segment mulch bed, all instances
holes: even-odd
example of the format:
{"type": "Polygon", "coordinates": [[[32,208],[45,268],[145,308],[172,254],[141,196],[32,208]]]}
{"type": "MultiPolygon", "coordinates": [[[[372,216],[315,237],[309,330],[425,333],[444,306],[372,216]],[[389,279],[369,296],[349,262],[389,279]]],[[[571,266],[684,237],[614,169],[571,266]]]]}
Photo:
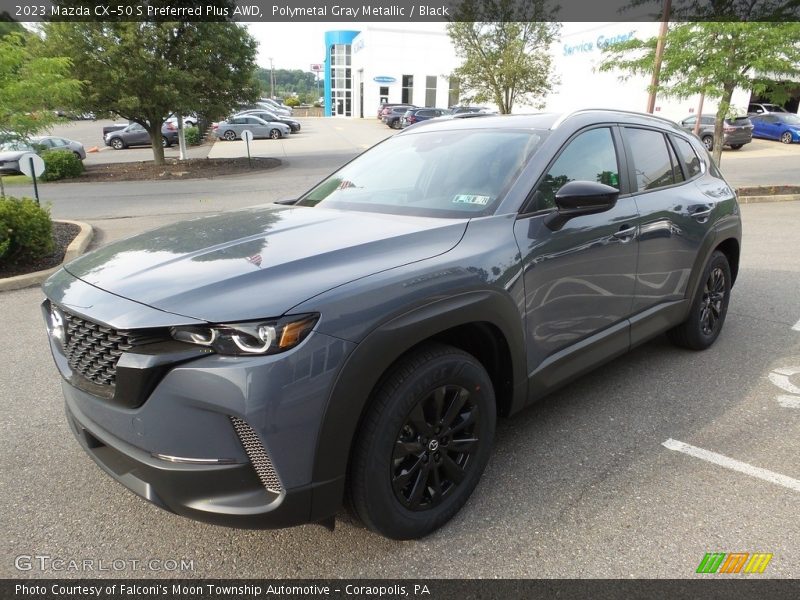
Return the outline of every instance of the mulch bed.
{"type": "Polygon", "coordinates": [[[84,173],[78,177],[59,181],[65,183],[164,180],[206,178],[247,173],[255,171],[275,168],[281,164],[281,160],[273,158],[255,157],[250,161],[245,157],[237,158],[210,158],[190,159],[182,161],[175,159],[166,159],[164,165],[154,166],[152,161],[87,165],[84,173]]]}
{"type": "Polygon", "coordinates": [[[737,190],[739,196],[747,197],[752,196],[759,196],[782,195],[796,194],[800,193],[800,186],[784,185],[780,186],[764,186],[742,187],[737,190]]]}
{"type": "Polygon", "coordinates": [[[0,264],[0,278],[5,278],[51,268],[60,265],[63,260],[66,250],[69,245],[81,230],[79,226],[73,224],[53,222],[52,226],[55,245],[53,253],[30,263],[11,265],[0,264]]]}

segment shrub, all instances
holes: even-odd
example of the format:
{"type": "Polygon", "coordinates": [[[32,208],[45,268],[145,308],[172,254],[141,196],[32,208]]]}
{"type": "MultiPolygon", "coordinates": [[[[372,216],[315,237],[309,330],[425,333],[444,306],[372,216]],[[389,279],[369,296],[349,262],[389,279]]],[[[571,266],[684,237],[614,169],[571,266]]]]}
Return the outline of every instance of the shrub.
{"type": "Polygon", "coordinates": [[[185,137],[187,145],[199,145],[201,140],[200,132],[199,128],[195,127],[186,127],[185,130],[185,137]]]}
{"type": "Polygon", "coordinates": [[[67,178],[71,178],[79,176],[84,170],[84,166],[82,161],[70,151],[64,150],[53,150],[42,153],[42,158],[45,164],[45,171],[42,177],[43,181],[52,181],[67,178]]]}
{"type": "Polygon", "coordinates": [[[39,206],[30,198],[19,199],[11,197],[0,198],[0,265],[13,265],[36,260],[53,252],[54,248],[54,242],[52,234],[52,224],[48,210],[39,206]]]}
{"type": "Polygon", "coordinates": [[[293,107],[299,106],[302,102],[298,99],[300,98],[292,97],[288,97],[284,102],[286,106],[293,107]]]}

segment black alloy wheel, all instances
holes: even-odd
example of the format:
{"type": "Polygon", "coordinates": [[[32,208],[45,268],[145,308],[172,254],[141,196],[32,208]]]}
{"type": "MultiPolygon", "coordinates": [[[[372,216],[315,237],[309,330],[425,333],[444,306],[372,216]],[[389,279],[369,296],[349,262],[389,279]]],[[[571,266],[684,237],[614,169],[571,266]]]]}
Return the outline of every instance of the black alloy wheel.
{"type": "Polygon", "coordinates": [[[402,357],[387,370],[372,395],[357,432],[348,472],[348,499],[354,514],[372,530],[392,539],[413,539],[423,537],[446,523],[462,508],[477,485],[490,456],[497,412],[492,381],[483,366],[474,356],[451,346],[431,342],[423,344],[402,357]]]}
{"type": "Polygon", "coordinates": [[[424,510],[439,504],[452,493],[464,481],[465,472],[480,441],[479,434],[480,409],[471,398],[469,390],[457,385],[445,385],[437,388],[421,399],[410,412],[396,439],[392,459],[391,474],[392,486],[396,496],[402,505],[411,510],[424,510]]]}
{"type": "Polygon", "coordinates": [[[722,312],[726,294],[726,281],[725,274],[721,267],[717,266],[710,273],[704,285],[701,307],[700,308],[700,326],[703,333],[708,336],[715,334],[721,323],[722,312]]]}
{"type": "Polygon", "coordinates": [[[703,350],[711,346],[720,334],[726,317],[732,283],[731,271],[727,257],[721,251],[714,251],[704,269],[687,318],[684,322],[667,332],[669,339],[678,346],[695,350],[703,350]]]}

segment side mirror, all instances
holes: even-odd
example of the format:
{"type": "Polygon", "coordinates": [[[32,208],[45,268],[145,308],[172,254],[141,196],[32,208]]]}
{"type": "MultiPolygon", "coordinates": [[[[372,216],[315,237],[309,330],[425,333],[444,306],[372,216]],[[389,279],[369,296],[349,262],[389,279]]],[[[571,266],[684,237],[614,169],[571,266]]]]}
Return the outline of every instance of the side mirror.
{"type": "Polygon", "coordinates": [[[575,217],[600,213],[608,210],[614,207],[619,195],[619,189],[598,182],[586,181],[572,181],[567,183],[559,189],[555,196],[556,210],[545,217],[544,222],[547,227],[554,231],[560,230],[566,222],[575,217]]]}

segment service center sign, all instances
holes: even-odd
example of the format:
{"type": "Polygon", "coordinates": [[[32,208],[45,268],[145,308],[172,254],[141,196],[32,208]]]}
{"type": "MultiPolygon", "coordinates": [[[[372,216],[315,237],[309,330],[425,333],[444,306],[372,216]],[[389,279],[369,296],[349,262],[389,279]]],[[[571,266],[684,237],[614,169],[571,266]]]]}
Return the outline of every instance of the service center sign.
{"type": "Polygon", "coordinates": [[[388,76],[377,76],[373,78],[374,82],[382,84],[391,84],[397,82],[396,78],[388,76]]]}

